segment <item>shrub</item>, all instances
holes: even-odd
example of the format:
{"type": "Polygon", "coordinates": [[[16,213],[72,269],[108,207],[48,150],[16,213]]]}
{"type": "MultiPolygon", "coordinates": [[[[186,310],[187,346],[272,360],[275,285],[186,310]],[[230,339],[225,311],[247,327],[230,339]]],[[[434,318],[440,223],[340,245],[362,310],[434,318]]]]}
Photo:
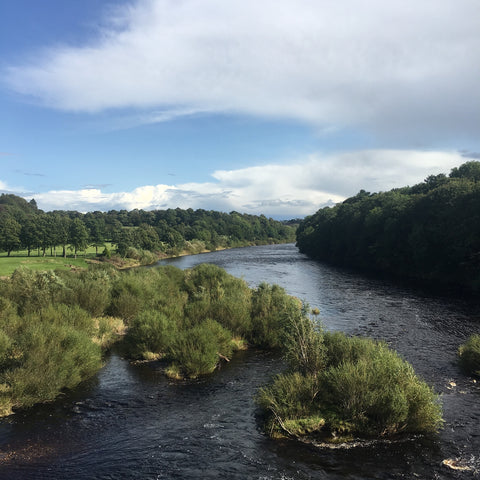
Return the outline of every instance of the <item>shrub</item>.
{"type": "Polygon", "coordinates": [[[34,314],[26,315],[23,320],[25,324],[34,323],[38,322],[61,326],[69,326],[78,331],[84,332],[87,336],[92,337],[96,332],[96,327],[94,319],[84,310],[78,306],[70,306],[62,304],[57,305],[50,305],[47,307],[34,314]]]}
{"type": "Polygon", "coordinates": [[[51,401],[65,388],[72,388],[82,381],[94,374],[101,366],[101,359],[100,348],[92,342],[86,333],[76,330],[71,326],[38,321],[34,321],[30,318],[28,324],[24,324],[19,330],[15,339],[15,348],[11,355],[8,367],[0,373],[0,384],[3,384],[3,404],[8,399],[11,406],[20,407],[27,407],[39,402],[51,401]]]}
{"type": "Polygon", "coordinates": [[[90,268],[89,270],[81,272],[66,272],[62,277],[67,287],[62,298],[62,302],[72,305],[77,305],[89,312],[93,316],[99,316],[104,315],[111,300],[111,287],[112,279],[115,275],[114,272],[105,268],[90,268]]]}
{"type": "Polygon", "coordinates": [[[236,278],[228,274],[222,268],[209,264],[202,264],[186,272],[183,288],[188,294],[189,301],[185,309],[185,315],[193,324],[198,319],[212,318],[228,329],[238,335],[245,336],[250,330],[251,291],[245,281],[236,278]]]}
{"type": "Polygon", "coordinates": [[[95,325],[97,329],[95,336],[93,340],[96,343],[104,350],[111,347],[113,344],[119,340],[119,338],[125,334],[125,325],[122,319],[114,317],[101,317],[95,319],[95,325]]]}
{"type": "Polygon", "coordinates": [[[466,372],[477,375],[480,375],[480,334],[474,334],[462,345],[459,347],[459,351],[460,365],[466,372]]]}
{"type": "Polygon", "coordinates": [[[306,314],[309,307],[305,305],[302,310],[295,311],[288,319],[285,329],[285,336],[284,340],[285,356],[291,368],[305,375],[309,374],[314,375],[318,374],[325,367],[326,357],[326,348],[324,344],[324,338],[321,326],[308,318],[306,314]]]}
{"type": "Polygon", "coordinates": [[[283,344],[286,326],[291,317],[297,315],[301,308],[301,304],[292,297],[288,296],[283,288],[276,285],[269,285],[263,282],[252,294],[251,321],[251,330],[248,340],[255,345],[264,348],[280,348],[283,344]]]}
{"type": "Polygon", "coordinates": [[[132,322],[125,338],[128,354],[134,358],[147,358],[150,353],[157,354],[161,354],[165,353],[175,337],[177,329],[175,322],[170,318],[159,312],[151,310],[147,310],[139,314],[132,322]]]}
{"type": "MultiPolygon", "coordinates": [[[[297,435],[301,434],[299,428],[304,429],[306,423],[301,421],[312,417],[318,419],[320,418],[318,404],[314,401],[318,392],[318,379],[314,376],[306,376],[296,372],[278,375],[274,380],[271,385],[261,388],[257,394],[256,401],[263,410],[269,413],[266,425],[267,431],[273,436],[283,431],[293,435],[297,435]],[[295,421],[299,422],[298,427],[291,424],[295,421]],[[290,423],[290,428],[286,427],[286,423],[290,423]]],[[[317,426],[323,425],[324,421],[319,421],[317,426]]]]}
{"type": "MultiPolygon", "coordinates": [[[[272,385],[261,390],[259,402],[267,414],[267,427],[270,432],[284,432],[298,436],[305,432],[326,435],[386,435],[402,432],[433,432],[442,426],[441,407],[432,389],[415,375],[412,367],[384,343],[356,337],[351,338],[339,333],[325,334],[307,327],[305,323],[296,321],[294,328],[301,326],[300,333],[292,336],[301,342],[296,346],[301,350],[301,344],[307,339],[306,346],[321,349],[319,356],[314,355],[315,373],[307,368],[309,355],[295,355],[291,363],[296,371],[278,376],[272,385]]],[[[293,340],[289,350],[294,350],[293,340]]]]}
{"type": "Polygon", "coordinates": [[[168,357],[172,360],[174,365],[186,376],[192,378],[198,377],[199,375],[211,373],[217,366],[219,359],[219,355],[226,357],[230,355],[232,351],[232,336],[230,332],[213,320],[208,319],[186,330],[180,331],[178,333],[168,350],[168,357]]]}
{"type": "Polygon", "coordinates": [[[10,280],[7,284],[8,292],[5,292],[10,299],[17,305],[18,313],[21,315],[38,311],[38,309],[59,301],[65,288],[63,280],[53,271],[35,271],[24,268],[18,268],[12,275],[10,280]]]}

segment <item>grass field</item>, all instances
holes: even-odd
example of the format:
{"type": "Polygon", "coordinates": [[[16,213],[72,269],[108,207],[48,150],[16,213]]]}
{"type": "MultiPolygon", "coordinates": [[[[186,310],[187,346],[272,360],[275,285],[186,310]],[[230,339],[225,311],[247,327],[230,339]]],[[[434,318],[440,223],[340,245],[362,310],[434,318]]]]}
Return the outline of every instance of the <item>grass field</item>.
{"type": "Polygon", "coordinates": [[[69,269],[73,267],[86,267],[87,264],[84,258],[80,258],[74,259],[75,258],[51,257],[42,257],[12,256],[8,257],[4,256],[0,256],[0,276],[9,276],[18,268],[22,266],[30,269],[37,270],[69,269]]]}
{"type": "MultiPolygon", "coordinates": [[[[20,251],[12,252],[9,258],[5,252],[0,253],[0,276],[9,276],[18,268],[22,266],[30,269],[37,270],[69,269],[73,267],[87,267],[86,259],[91,258],[95,258],[95,247],[88,247],[86,251],[78,253],[75,260],[73,252],[67,250],[67,258],[62,257],[62,248],[57,248],[57,257],[50,256],[50,250],[46,251],[47,254],[44,258],[42,255],[38,256],[37,250],[31,251],[30,257],[28,257],[27,251],[20,251]]],[[[103,250],[103,246],[98,249],[100,254],[103,250]]],[[[111,249],[111,243],[107,246],[111,249]]]]}

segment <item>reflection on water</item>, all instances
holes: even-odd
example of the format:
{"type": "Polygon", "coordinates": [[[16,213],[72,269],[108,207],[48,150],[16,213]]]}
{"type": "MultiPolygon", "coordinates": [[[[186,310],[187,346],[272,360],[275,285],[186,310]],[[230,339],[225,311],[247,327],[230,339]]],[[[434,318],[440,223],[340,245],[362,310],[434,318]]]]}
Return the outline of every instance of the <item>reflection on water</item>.
{"type": "Polygon", "coordinates": [[[446,478],[474,478],[476,472],[459,473],[440,465],[444,458],[462,458],[472,469],[479,468],[480,437],[478,431],[480,416],[480,393],[478,384],[461,374],[455,362],[457,346],[472,332],[479,330],[480,309],[464,301],[442,298],[319,264],[299,254],[292,244],[231,250],[164,261],[182,268],[189,268],[201,262],[215,263],[254,286],[263,281],[280,284],[290,293],[319,308],[325,328],[384,339],[401,353],[442,396],[446,422],[445,428],[438,436],[377,443],[348,449],[319,449],[286,441],[271,441],[263,435],[257,422],[253,397],[257,388],[283,369],[282,361],[274,356],[253,351],[241,353],[215,374],[196,381],[173,382],[148,365],[133,366],[113,352],[103,370],[93,379],[55,403],[11,416],[0,423],[0,478],[17,479],[150,479],[171,478],[295,479],[446,478]]]}

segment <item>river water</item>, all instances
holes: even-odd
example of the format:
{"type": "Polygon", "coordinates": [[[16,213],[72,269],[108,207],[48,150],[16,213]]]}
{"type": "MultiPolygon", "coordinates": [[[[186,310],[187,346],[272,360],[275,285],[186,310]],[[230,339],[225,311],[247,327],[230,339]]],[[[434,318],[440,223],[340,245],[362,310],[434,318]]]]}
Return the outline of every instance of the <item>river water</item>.
{"type": "Polygon", "coordinates": [[[464,299],[455,299],[320,264],[299,253],[293,244],[237,249],[161,261],[186,269],[202,262],[215,263],[254,286],[263,281],[280,284],[290,293],[318,308],[325,328],[385,340],[413,365],[416,371],[441,394],[446,427],[437,435],[413,437],[391,442],[383,441],[337,449],[313,447],[286,440],[274,442],[262,434],[253,398],[257,389],[283,368],[282,360],[272,355],[253,351],[243,352],[213,375],[194,381],[170,381],[150,365],[133,366],[113,352],[97,376],[55,402],[13,415],[0,421],[0,479],[259,479],[429,479],[480,478],[480,383],[462,374],[456,363],[456,349],[471,333],[480,331],[480,305],[464,299]],[[441,464],[444,459],[456,460],[469,471],[453,470],[441,464]]]}

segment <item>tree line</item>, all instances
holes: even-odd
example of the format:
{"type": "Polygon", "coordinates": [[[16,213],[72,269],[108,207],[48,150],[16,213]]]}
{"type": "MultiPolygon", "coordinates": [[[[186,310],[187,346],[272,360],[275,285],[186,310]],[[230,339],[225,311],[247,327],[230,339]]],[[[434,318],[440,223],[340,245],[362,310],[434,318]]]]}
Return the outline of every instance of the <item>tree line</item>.
{"type": "Polygon", "coordinates": [[[12,194],[1,194],[0,199],[0,250],[10,255],[13,251],[26,250],[29,257],[34,250],[39,255],[67,255],[67,248],[71,249],[75,255],[90,245],[94,246],[97,252],[108,242],[113,243],[118,253],[124,257],[136,249],[144,251],[177,254],[183,250],[214,250],[220,247],[229,247],[290,241],[294,241],[295,227],[266,217],[243,214],[234,211],[229,213],[213,211],[187,209],[183,210],[179,208],[153,211],[135,210],[113,210],[106,212],[95,211],[84,214],[76,211],[57,211],[45,212],[39,209],[34,199],[28,202],[24,199],[12,194]]]}
{"type": "Polygon", "coordinates": [[[459,287],[476,292],[480,291],[480,162],[470,161],[452,169],[449,175],[441,174],[428,176],[424,182],[410,187],[397,188],[386,192],[372,193],[361,190],[358,194],[331,208],[327,207],[304,219],[297,230],[297,245],[301,251],[312,257],[339,265],[384,272],[411,279],[459,287]]]}

